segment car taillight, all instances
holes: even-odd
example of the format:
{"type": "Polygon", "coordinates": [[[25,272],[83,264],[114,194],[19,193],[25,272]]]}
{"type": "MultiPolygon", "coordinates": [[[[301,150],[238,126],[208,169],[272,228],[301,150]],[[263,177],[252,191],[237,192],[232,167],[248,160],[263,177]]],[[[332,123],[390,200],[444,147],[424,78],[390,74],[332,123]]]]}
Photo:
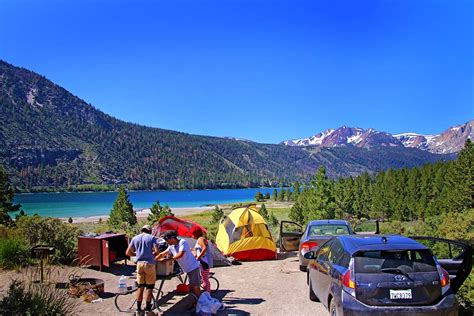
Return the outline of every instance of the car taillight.
{"type": "Polygon", "coordinates": [[[312,248],[318,246],[318,243],[316,242],[310,241],[306,241],[308,242],[304,242],[301,246],[301,251],[305,252],[309,252],[312,248]]]}
{"type": "Polygon", "coordinates": [[[344,287],[351,289],[355,289],[355,284],[351,277],[351,270],[349,269],[342,275],[341,282],[344,287]]]}
{"type": "Polygon", "coordinates": [[[441,268],[442,275],[441,280],[441,286],[443,287],[449,284],[449,274],[445,269],[441,268]]]}

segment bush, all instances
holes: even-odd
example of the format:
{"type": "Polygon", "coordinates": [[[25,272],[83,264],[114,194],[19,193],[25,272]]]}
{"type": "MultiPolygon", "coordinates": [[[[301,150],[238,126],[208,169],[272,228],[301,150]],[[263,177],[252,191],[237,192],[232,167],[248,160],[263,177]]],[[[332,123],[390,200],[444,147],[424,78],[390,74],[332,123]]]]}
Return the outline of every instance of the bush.
{"type": "Polygon", "coordinates": [[[80,230],[75,226],[71,224],[64,223],[60,220],[56,218],[48,218],[35,215],[22,217],[16,223],[21,235],[25,237],[31,246],[39,244],[45,244],[53,246],[56,248],[56,253],[53,260],[61,263],[68,264],[72,262],[77,257],[77,238],[80,234],[80,230]]]}
{"type": "Polygon", "coordinates": [[[10,285],[6,296],[1,300],[0,315],[70,315],[75,314],[78,303],[69,298],[66,291],[55,289],[53,285],[35,284],[31,284],[27,286],[22,282],[15,280],[10,283],[10,285]]]}
{"type": "Polygon", "coordinates": [[[0,237],[0,267],[3,269],[17,269],[30,263],[30,250],[28,245],[26,241],[22,238],[18,236],[11,236],[9,237],[0,237]]]}

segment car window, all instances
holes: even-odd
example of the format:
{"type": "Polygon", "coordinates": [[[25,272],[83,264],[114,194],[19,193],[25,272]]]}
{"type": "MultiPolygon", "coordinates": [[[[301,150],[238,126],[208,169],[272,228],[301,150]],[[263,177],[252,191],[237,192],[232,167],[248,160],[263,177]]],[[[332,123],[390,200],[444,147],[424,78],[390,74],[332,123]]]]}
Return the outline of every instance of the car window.
{"type": "Polygon", "coordinates": [[[355,256],[355,273],[380,273],[385,268],[400,269],[403,273],[424,272],[432,272],[437,271],[436,264],[430,252],[426,250],[398,250],[394,251],[366,251],[359,253],[355,256]]]}
{"type": "Polygon", "coordinates": [[[308,235],[311,236],[332,235],[347,235],[349,234],[349,230],[347,226],[345,225],[324,224],[320,224],[318,225],[313,225],[309,227],[309,230],[308,235]]]}
{"type": "Polygon", "coordinates": [[[342,265],[341,263],[345,252],[340,241],[336,239],[332,244],[330,251],[328,255],[328,261],[334,264],[338,265],[342,265]]]}
{"type": "Polygon", "coordinates": [[[330,240],[324,244],[323,245],[318,252],[317,260],[327,261],[328,260],[328,256],[330,252],[330,248],[332,243],[332,240],[330,240]]]}

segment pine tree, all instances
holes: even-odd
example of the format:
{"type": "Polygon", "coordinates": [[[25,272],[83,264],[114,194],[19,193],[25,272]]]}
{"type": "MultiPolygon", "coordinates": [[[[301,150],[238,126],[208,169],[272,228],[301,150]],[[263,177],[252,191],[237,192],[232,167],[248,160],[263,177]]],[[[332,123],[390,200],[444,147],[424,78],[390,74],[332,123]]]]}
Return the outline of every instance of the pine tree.
{"type": "Polygon", "coordinates": [[[116,229],[123,227],[123,225],[130,225],[132,226],[137,224],[137,219],[133,210],[133,206],[129,200],[129,197],[124,187],[120,187],[118,191],[117,197],[112,208],[108,222],[109,226],[116,229]]]}
{"type": "Polygon", "coordinates": [[[311,181],[311,185],[312,189],[309,191],[309,196],[307,200],[307,212],[305,212],[305,221],[307,222],[314,219],[330,219],[334,218],[334,212],[335,206],[331,192],[331,182],[328,180],[324,166],[320,166],[315,176],[311,181]]]}
{"type": "Polygon", "coordinates": [[[166,205],[163,207],[161,206],[159,201],[155,202],[150,209],[150,214],[148,215],[147,220],[150,224],[154,224],[158,222],[163,218],[167,216],[172,216],[173,214],[170,209],[168,205],[166,205]]]}
{"type": "Polygon", "coordinates": [[[339,178],[335,183],[333,193],[335,205],[335,218],[338,219],[343,219],[345,214],[346,209],[346,205],[344,205],[344,184],[345,182],[343,178],[339,178]]]}
{"type": "Polygon", "coordinates": [[[297,200],[299,195],[301,191],[301,183],[300,185],[299,181],[295,181],[293,188],[293,193],[292,198],[295,202],[297,200]]]}
{"type": "Polygon", "coordinates": [[[459,154],[458,158],[453,167],[447,175],[446,178],[446,183],[450,188],[449,192],[446,197],[447,205],[449,205],[452,211],[462,211],[474,209],[474,146],[471,140],[469,139],[465,142],[465,146],[459,154]]]}
{"type": "Polygon", "coordinates": [[[278,201],[283,202],[285,198],[285,189],[281,188],[280,189],[278,193],[278,201]]]}
{"type": "Polygon", "coordinates": [[[259,211],[262,216],[265,220],[266,221],[268,222],[269,219],[269,215],[265,205],[266,204],[262,204],[260,208],[260,211],[259,211]]]}
{"type": "Polygon", "coordinates": [[[9,182],[8,175],[1,165],[0,168],[0,224],[6,225],[10,225],[13,223],[9,213],[18,211],[22,206],[18,204],[13,204],[14,191],[9,182]]]}
{"type": "Polygon", "coordinates": [[[278,219],[276,217],[272,211],[269,216],[269,222],[272,227],[277,227],[279,223],[278,219]]]}
{"type": "Polygon", "coordinates": [[[277,201],[278,194],[277,189],[275,189],[273,190],[272,199],[275,201],[277,201]]]}
{"type": "Polygon", "coordinates": [[[266,200],[269,200],[270,198],[270,193],[268,192],[266,192],[264,196],[265,201],[266,200]]]}
{"type": "Polygon", "coordinates": [[[224,215],[224,213],[222,209],[217,205],[214,208],[213,212],[212,210],[212,216],[211,223],[219,223],[221,219],[224,215]]]}
{"type": "Polygon", "coordinates": [[[263,200],[263,196],[261,192],[259,190],[255,195],[255,201],[258,202],[262,201],[263,200]]]}

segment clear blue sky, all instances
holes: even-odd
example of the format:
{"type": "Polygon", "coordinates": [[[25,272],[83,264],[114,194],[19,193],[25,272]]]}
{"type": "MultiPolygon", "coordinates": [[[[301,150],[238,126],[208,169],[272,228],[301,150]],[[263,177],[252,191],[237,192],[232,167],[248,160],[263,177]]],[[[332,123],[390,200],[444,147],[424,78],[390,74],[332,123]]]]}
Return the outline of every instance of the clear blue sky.
{"type": "Polygon", "coordinates": [[[38,72],[103,111],[120,119],[145,125],[204,135],[239,137],[265,143],[275,143],[287,139],[307,137],[326,129],[344,125],[366,128],[371,127],[392,133],[407,132],[438,133],[450,126],[463,123],[474,118],[474,0],[372,0],[322,1],[218,0],[210,1],[188,0],[113,1],[85,0],[42,1],[0,0],[0,59],[38,72]]]}

